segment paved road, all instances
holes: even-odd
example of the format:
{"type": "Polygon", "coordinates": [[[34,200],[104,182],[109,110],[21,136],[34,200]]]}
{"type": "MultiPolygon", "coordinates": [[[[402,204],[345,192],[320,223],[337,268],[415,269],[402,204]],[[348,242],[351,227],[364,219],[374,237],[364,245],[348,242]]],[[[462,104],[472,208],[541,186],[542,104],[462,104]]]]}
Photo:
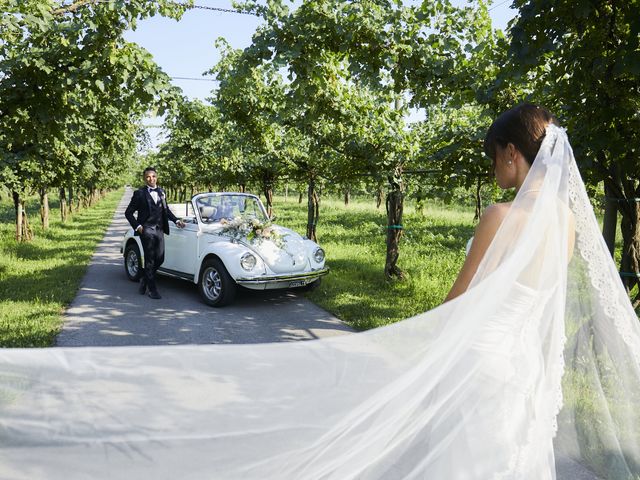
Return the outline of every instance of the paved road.
{"type": "Polygon", "coordinates": [[[158,287],[163,297],[160,301],[137,294],[137,285],[126,278],[119,244],[128,226],[123,214],[131,195],[131,190],[127,190],[115,212],[112,223],[103,240],[98,246],[75,299],[66,311],[64,326],[56,341],[56,346],[105,346],[276,342],[312,339],[348,333],[352,330],[333,315],[291,291],[241,291],[233,305],[217,309],[206,306],[200,299],[196,286],[189,282],[163,277],[158,279],[158,287]]]}

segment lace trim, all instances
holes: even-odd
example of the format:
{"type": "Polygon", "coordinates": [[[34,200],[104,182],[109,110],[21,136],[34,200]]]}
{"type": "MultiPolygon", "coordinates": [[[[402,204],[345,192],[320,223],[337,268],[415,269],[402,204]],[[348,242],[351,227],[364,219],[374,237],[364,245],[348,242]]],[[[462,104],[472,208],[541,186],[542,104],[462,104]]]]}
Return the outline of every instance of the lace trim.
{"type": "MultiPolygon", "coordinates": [[[[559,339],[555,349],[559,354],[551,365],[549,376],[551,380],[551,390],[553,394],[549,396],[542,394],[537,397],[543,400],[550,398],[550,402],[545,402],[540,405],[535,403],[536,394],[535,387],[535,379],[527,390],[525,397],[532,402],[531,407],[534,413],[526,433],[525,442],[514,451],[509,460],[507,469],[493,476],[491,480],[505,480],[526,478],[529,473],[536,470],[538,461],[542,458],[546,459],[545,452],[540,451],[543,446],[537,439],[551,439],[555,437],[558,429],[557,417],[563,405],[562,379],[564,374],[565,366],[563,353],[566,341],[564,322],[556,320],[556,329],[552,334],[554,339],[559,339]],[[547,418],[541,424],[536,418],[547,418]]],[[[540,325],[529,321],[523,330],[524,338],[532,339],[536,337],[540,325]]],[[[542,307],[540,311],[534,311],[529,315],[529,319],[542,317],[548,302],[543,301],[538,304],[542,307]]],[[[553,301],[553,295],[546,299],[553,301]]]]}
{"type": "Polygon", "coordinates": [[[611,275],[616,269],[609,255],[604,249],[602,239],[596,223],[594,214],[575,163],[573,161],[569,168],[569,195],[576,222],[576,233],[578,249],[587,266],[590,282],[598,293],[600,304],[604,313],[613,323],[624,341],[628,345],[635,360],[640,364],[640,341],[634,331],[632,322],[636,320],[634,312],[632,319],[627,308],[631,308],[627,301],[627,296],[621,285],[611,280],[611,275]]]}

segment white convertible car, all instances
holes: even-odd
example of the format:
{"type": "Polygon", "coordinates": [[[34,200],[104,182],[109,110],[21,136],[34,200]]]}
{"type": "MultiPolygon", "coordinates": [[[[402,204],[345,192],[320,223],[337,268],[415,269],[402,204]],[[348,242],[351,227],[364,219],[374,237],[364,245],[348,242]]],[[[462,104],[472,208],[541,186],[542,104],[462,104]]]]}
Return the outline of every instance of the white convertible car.
{"type": "MultiPolygon", "coordinates": [[[[203,301],[212,306],[222,306],[230,303],[234,298],[238,285],[255,290],[282,288],[311,288],[319,284],[321,276],[327,274],[329,269],[325,265],[325,253],[319,245],[286,228],[271,223],[259,198],[248,193],[200,193],[184,204],[171,204],[170,208],[176,216],[185,222],[185,227],[180,229],[170,223],[170,235],[165,237],[165,260],[158,273],[189,280],[197,284],[203,301]]],[[[131,281],[138,281],[142,275],[143,251],[140,240],[130,228],[126,233],[121,246],[126,274],[131,281]]]]}

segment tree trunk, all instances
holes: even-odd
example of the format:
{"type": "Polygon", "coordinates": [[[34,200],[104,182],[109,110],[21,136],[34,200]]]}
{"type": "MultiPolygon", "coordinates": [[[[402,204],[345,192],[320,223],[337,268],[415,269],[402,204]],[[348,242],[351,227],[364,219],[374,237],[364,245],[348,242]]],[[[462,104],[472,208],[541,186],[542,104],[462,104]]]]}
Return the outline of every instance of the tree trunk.
{"type": "Polygon", "coordinates": [[[22,219],[21,226],[21,231],[22,241],[31,241],[33,238],[33,232],[29,225],[27,212],[26,208],[26,204],[24,199],[21,200],[22,219]]]}
{"type": "Polygon", "coordinates": [[[60,208],[61,218],[61,220],[64,224],[67,220],[67,204],[65,190],[62,186],[59,190],[60,208]]]}
{"type": "Polygon", "coordinates": [[[98,201],[98,193],[96,189],[95,188],[91,188],[90,190],[89,201],[89,206],[91,206],[95,205],[98,201]]]}
{"type": "Polygon", "coordinates": [[[386,199],[387,221],[387,233],[386,242],[387,250],[384,274],[389,279],[395,278],[402,279],[404,275],[401,269],[396,265],[399,257],[399,244],[403,228],[402,222],[403,212],[403,203],[404,197],[402,177],[402,167],[397,165],[393,177],[389,177],[390,189],[386,199]]]}
{"type": "Polygon", "coordinates": [[[22,222],[23,224],[22,218],[23,214],[22,209],[22,203],[18,192],[14,191],[12,193],[14,205],[16,222],[16,232],[15,237],[17,242],[22,242],[22,222]]]}
{"type": "Polygon", "coordinates": [[[299,193],[298,203],[301,204],[303,199],[303,193],[301,190],[299,193]]]}
{"type": "Polygon", "coordinates": [[[618,201],[606,182],[604,190],[605,194],[604,214],[603,223],[603,237],[612,257],[614,256],[618,209],[618,201]]]}
{"type": "Polygon", "coordinates": [[[376,191],[376,208],[379,209],[382,203],[383,195],[383,191],[382,187],[379,186],[376,191]]]}
{"type": "Polygon", "coordinates": [[[39,189],[40,205],[40,213],[42,226],[43,230],[47,230],[49,227],[49,217],[50,211],[49,206],[47,189],[44,188],[39,189]]]}
{"type": "Polygon", "coordinates": [[[622,281],[628,293],[631,293],[635,286],[639,287],[638,291],[632,301],[635,309],[640,305],[640,225],[639,221],[640,217],[640,203],[632,198],[628,200],[629,204],[629,208],[624,209],[621,220],[621,228],[623,240],[623,245],[621,261],[621,273],[622,281]]]}
{"type": "Polygon", "coordinates": [[[264,182],[263,185],[263,193],[265,196],[267,212],[268,217],[271,218],[273,214],[273,186],[271,182],[264,182]]]}
{"type": "Polygon", "coordinates": [[[74,200],[75,200],[73,187],[70,181],[67,188],[68,192],[67,198],[68,206],[68,211],[71,215],[73,212],[73,208],[74,200]]]}
{"type": "Polygon", "coordinates": [[[478,176],[476,185],[475,198],[475,205],[474,222],[479,221],[482,211],[482,200],[481,196],[482,178],[478,176]]]}
{"type": "Polygon", "coordinates": [[[308,239],[317,242],[316,228],[319,215],[319,203],[318,194],[316,188],[315,178],[310,175],[308,186],[308,218],[306,235],[308,239]]]}
{"type": "Polygon", "coordinates": [[[33,232],[29,226],[25,203],[24,199],[20,196],[19,192],[13,191],[13,198],[16,215],[16,233],[15,237],[17,242],[31,241],[33,237],[33,232]]]}
{"type": "Polygon", "coordinates": [[[285,184],[284,197],[284,201],[287,202],[288,198],[288,188],[289,190],[288,184],[285,184]]]}
{"type": "Polygon", "coordinates": [[[344,192],[344,205],[347,206],[349,205],[350,199],[350,189],[346,188],[344,192]]]}
{"type": "Polygon", "coordinates": [[[240,187],[240,193],[246,193],[246,184],[242,183],[238,186],[240,187]]]}

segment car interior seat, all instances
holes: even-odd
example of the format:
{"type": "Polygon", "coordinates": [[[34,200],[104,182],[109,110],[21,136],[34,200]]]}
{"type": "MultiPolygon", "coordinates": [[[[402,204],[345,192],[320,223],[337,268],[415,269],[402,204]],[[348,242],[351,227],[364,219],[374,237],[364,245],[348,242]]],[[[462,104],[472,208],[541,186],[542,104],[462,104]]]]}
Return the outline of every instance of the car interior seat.
{"type": "Polygon", "coordinates": [[[200,206],[199,208],[200,212],[200,215],[203,222],[210,222],[215,220],[216,208],[217,207],[209,206],[200,206]]]}

